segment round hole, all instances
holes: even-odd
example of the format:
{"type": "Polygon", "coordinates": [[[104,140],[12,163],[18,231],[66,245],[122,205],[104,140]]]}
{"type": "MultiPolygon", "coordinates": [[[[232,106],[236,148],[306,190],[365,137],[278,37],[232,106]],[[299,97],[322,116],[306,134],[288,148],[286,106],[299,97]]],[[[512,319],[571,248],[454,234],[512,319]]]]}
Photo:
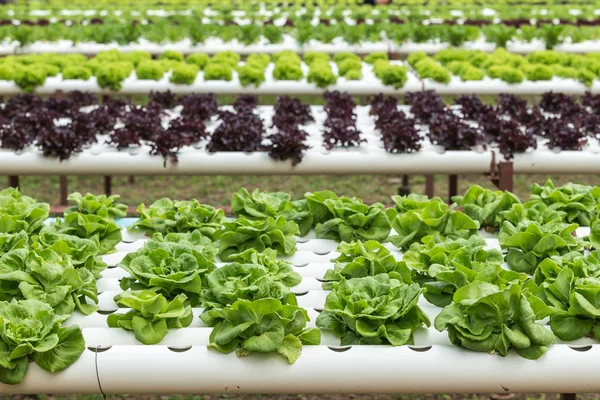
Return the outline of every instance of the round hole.
{"type": "Polygon", "coordinates": [[[321,251],[314,250],[316,251],[312,251],[316,254],[322,256],[324,256],[332,252],[330,251],[332,250],[325,250],[327,251],[319,250],[321,251]]]}
{"type": "Polygon", "coordinates": [[[315,311],[319,313],[323,312],[325,310],[322,308],[313,308],[314,310],[315,311]]]}
{"type": "Polygon", "coordinates": [[[297,296],[304,296],[308,294],[308,291],[303,291],[301,292],[295,292],[293,293],[297,296]]]}
{"type": "Polygon", "coordinates": [[[346,346],[328,346],[329,349],[335,352],[342,353],[340,352],[345,352],[351,349],[353,347],[350,345],[346,346]]]}
{"type": "Polygon", "coordinates": [[[331,281],[321,278],[315,278],[318,282],[325,283],[331,282],[331,281]]]}
{"type": "Polygon", "coordinates": [[[568,346],[573,350],[580,352],[586,352],[592,349],[592,345],[578,345],[580,346],[573,345],[568,346]]]}
{"type": "Polygon", "coordinates": [[[117,267],[117,265],[108,265],[107,267],[108,269],[112,269],[117,267]]]}
{"type": "Polygon", "coordinates": [[[102,315],[109,315],[114,313],[118,310],[116,309],[112,309],[114,310],[99,310],[96,312],[102,315]]]}
{"type": "Polygon", "coordinates": [[[180,353],[186,352],[192,348],[192,345],[188,345],[190,346],[168,346],[168,349],[173,352],[180,353]]]}
{"type": "Polygon", "coordinates": [[[408,346],[412,351],[419,352],[425,352],[431,349],[432,347],[432,345],[427,345],[429,346],[408,346]]]}
{"type": "Polygon", "coordinates": [[[306,243],[310,240],[306,238],[296,237],[297,244],[298,243],[306,243]]]}
{"type": "Polygon", "coordinates": [[[294,267],[305,267],[310,263],[306,262],[305,263],[293,264],[294,267]]]}
{"type": "Polygon", "coordinates": [[[88,347],[88,351],[89,350],[95,353],[101,353],[106,351],[112,348],[112,345],[108,345],[110,346],[102,346],[92,347],[88,347]]]}

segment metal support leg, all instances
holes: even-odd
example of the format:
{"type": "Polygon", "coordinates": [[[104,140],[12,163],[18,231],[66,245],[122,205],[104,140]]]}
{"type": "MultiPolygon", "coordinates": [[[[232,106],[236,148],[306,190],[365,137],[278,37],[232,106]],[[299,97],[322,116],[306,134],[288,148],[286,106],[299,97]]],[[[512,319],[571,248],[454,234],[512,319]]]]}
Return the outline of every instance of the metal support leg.
{"type": "Polygon", "coordinates": [[[514,183],[514,171],[512,162],[499,162],[498,165],[498,183],[497,185],[500,190],[513,191],[514,183]]]}
{"type": "Polygon", "coordinates": [[[68,189],[67,176],[62,175],[59,177],[60,181],[60,200],[59,205],[64,206],[68,205],[67,199],[68,195],[68,189]]]}
{"type": "Polygon", "coordinates": [[[9,176],[8,179],[8,183],[9,187],[18,188],[20,183],[19,180],[19,176],[9,176]]]}
{"type": "Polygon", "coordinates": [[[110,176],[105,176],[104,179],[104,192],[106,196],[110,196],[112,192],[112,177],[110,176]]]}
{"type": "Polygon", "coordinates": [[[449,201],[451,204],[452,200],[452,197],[456,196],[458,193],[458,176],[456,175],[449,175],[448,178],[449,192],[448,190],[449,197],[449,201]]]}
{"type": "Polygon", "coordinates": [[[129,176],[129,184],[135,184],[135,176],[131,175],[133,176],[129,176]]]}
{"type": "Polygon", "coordinates": [[[398,190],[398,194],[402,196],[405,196],[411,193],[410,184],[410,180],[408,175],[403,175],[402,180],[402,185],[398,190]]]}
{"type": "Polygon", "coordinates": [[[434,175],[428,174],[429,175],[425,175],[425,194],[430,198],[434,197],[434,175]]]}
{"type": "Polygon", "coordinates": [[[577,397],[575,393],[561,393],[560,396],[560,400],[576,400],[576,396],[577,397]]]}

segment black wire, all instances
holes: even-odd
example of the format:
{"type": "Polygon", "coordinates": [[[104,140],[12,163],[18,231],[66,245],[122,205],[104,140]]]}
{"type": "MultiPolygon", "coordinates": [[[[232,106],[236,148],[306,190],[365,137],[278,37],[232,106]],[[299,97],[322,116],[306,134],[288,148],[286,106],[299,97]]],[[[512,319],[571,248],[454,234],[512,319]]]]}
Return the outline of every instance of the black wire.
{"type": "Polygon", "coordinates": [[[95,355],[95,367],[97,380],[101,395],[102,395],[104,400],[107,400],[107,395],[104,393],[99,376],[98,361],[98,353],[101,346],[99,344],[96,348],[95,355]]]}

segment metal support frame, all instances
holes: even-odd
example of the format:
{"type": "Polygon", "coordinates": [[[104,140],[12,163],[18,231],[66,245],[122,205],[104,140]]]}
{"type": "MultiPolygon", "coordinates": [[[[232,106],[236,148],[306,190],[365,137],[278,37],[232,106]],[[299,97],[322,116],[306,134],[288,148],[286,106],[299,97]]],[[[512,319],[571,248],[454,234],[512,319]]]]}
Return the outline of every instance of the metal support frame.
{"type": "Polygon", "coordinates": [[[430,198],[434,197],[434,175],[430,174],[426,174],[428,175],[425,175],[425,194],[430,198]]]}
{"type": "Polygon", "coordinates": [[[448,198],[449,196],[448,202],[452,204],[452,198],[458,194],[458,175],[448,175],[448,198]]]}
{"type": "Polygon", "coordinates": [[[514,166],[512,161],[506,161],[496,162],[496,157],[495,152],[492,152],[492,161],[490,167],[489,179],[492,181],[499,190],[511,191],[512,193],[514,186],[514,166]]]}
{"type": "Polygon", "coordinates": [[[410,182],[410,176],[408,175],[403,175],[402,178],[402,184],[403,185],[398,188],[398,194],[402,196],[403,196],[407,195],[411,193],[410,182]]]}
{"type": "Polygon", "coordinates": [[[67,199],[68,195],[68,183],[67,176],[63,175],[62,174],[59,178],[60,193],[60,197],[59,204],[62,206],[66,206],[68,203],[67,199]]]}
{"type": "Polygon", "coordinates": [[[576,400],[577,396],[575,393],[561,393],[560,396],[560,400],[576,400]]]}
{"type": "Polygon", "coordinates": [[[9,176],[8,179],[8,183],[9,187],[19,188],[20,182],[19,176],[9,176]]]}
{"type": "Polygon", "coordinates": [[[105,176],[104,179],[104,189],[105,195],[110,196],[112,193],[112,177],[110,176],[105,176]]]}

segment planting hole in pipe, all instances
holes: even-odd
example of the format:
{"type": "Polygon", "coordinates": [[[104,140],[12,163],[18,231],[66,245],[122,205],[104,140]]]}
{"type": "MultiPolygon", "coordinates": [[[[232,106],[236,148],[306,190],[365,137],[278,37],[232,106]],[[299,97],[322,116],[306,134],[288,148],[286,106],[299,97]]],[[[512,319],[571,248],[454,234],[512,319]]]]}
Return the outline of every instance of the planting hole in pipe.
{"type": "Polygon", "coordinates": [[[580,352],[586,352],[592,349],[592,345],[569,345],[569,349],[570,348],[573,350],[580,352]]]}
{"type": "Polygon", "coordinates": [[[108,265],[107,267],[108,269],[112,269],[117,267],[117,265],[108,265]]]}
{"type": "Polygon", "coordinates": [[[112,345],[108,345],[110,346],[101,346],[91,347],[87,347],[89,351],[96,353],[102,353],[112,348],[112,345]]]}
{"type": "Polygon", "coordinates": [[[116,307],[115,309],[103,310],[97,310],[97,314],[98,313],[102,315],[109,315],[115,313],[117,311],[116,307]]]}
{"type": "Polygon", "coordinates": [[[318,255],[323,256],[328,254],[331,253],[331,250],[314,250],[313,252],[318,255]]]}
{"type": "Polygon", "coordinates": [[[310,264],[307,262],[303,262],[305,263],[297,263],[299,264],[293,263],[294,268],[295,267],[299,267],[299,268],[308,266],[310,264]]]}
{"type": "Polygon", "coordinates": [[[351,349],[353,347],[350,345],[346,345],[348,346],[328,346],[329,349],[335,352],[342,353],[340,352],[345,352],[351,349]]]}
{"type": "Polygon", "coordinates": [[[189,346],[168,346],[168,349],[173,352],[180,353],[186,352],[192,348],[192,345],[187,345],[189,346]]]}
{"type": "Polygon", "coordinates": [[[307,243],[310,239],[307,238],[297,237],[296,238],[297,243],[307,243]]]}
{"type": "Polygon", "coordinates": [[[428,345],[424,346],[408,346],[410,350],[417,352],[424,352],[429,351],[432,347],[432,345],[428,345]]]}
{"type": "Polygon", "coordinates": [[[319,313],[323,312],[324,309],[322,308],[313,308],[314,310],[315,311],[319,313]]]}
{"type": "Polygon", "coordinates": [[[308,291],[303,291],[299,292],[294,292],[294,293],[297,297],[300,296],[304,296],[308,294],[308,291]]]}
{"type": "Polygon", "coordinates": [[[329,281],[331,280],[327,280],[322,278],[315,278],[318,282],[325,283],[331,282],[329,281]]]}

